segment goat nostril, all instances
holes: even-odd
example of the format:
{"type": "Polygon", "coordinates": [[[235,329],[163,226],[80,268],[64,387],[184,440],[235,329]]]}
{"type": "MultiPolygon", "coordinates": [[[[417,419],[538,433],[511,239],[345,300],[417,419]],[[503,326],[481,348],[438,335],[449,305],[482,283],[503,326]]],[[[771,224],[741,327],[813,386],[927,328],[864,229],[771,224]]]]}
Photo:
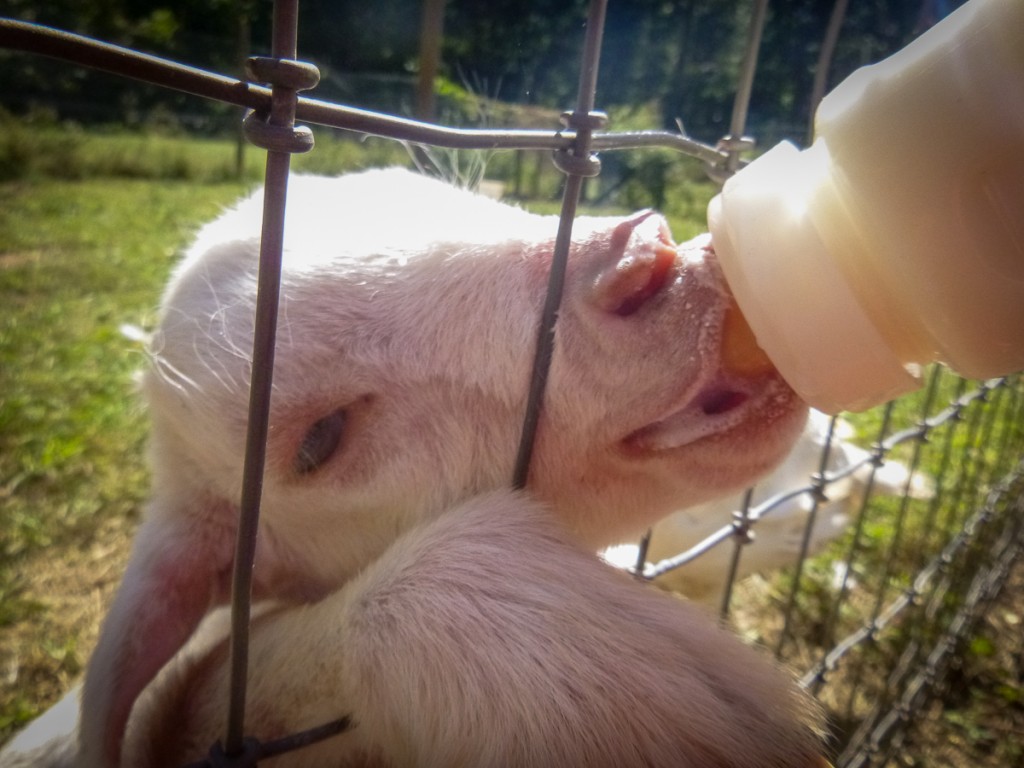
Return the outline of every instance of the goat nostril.
{"type": "Polygon", "coordinates": [[[617,225],[612,232],[608,252],[614,262],[610,264],[599,274],[594,283],[596,303],[599,307],[612,314],[625,317],[634,313],[665,286],[677,257],[676,249],[665,221],[651,211],[644,211],[617,225]],[[637,229],[644,226],[639,241],[630,252],[629,243],[637,229]],[[645,225],[651,217],[657,220],[645,225]]]}
{"type": "Polygon", "coordinates": [[[661,291],[667,282],[676,257],[675,251],[659,243],[652,250],[637,255],[624,257],[615,265],[600,276],[595,284],[598,305],[610,313],[620,316],[628,316],[636,312],[647,301],[661,291]]]}

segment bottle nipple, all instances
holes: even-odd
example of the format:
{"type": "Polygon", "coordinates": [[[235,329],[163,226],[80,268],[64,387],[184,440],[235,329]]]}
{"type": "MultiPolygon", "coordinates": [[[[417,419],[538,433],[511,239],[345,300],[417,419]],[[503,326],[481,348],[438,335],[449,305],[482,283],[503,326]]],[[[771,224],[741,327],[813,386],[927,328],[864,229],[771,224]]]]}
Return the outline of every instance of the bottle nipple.
{"type": "Polygon", "coordinates": [[[749,378],[763,375],[773,370],[774,366],[767,354],[758,344],[755,335],[735,300],[733,298],[724,315],[722,337],[722,362],[725,372],[749,378]]]}

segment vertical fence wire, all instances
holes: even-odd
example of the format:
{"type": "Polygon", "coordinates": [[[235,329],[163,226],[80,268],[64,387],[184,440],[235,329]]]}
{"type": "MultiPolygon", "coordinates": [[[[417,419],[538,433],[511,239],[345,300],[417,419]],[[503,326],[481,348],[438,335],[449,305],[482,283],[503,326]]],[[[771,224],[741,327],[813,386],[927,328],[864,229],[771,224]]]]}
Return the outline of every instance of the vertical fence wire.
{"type": "Polygon", "coordinates": [[[604,115],[594,114],[598,68],[607,4],[607,0],[592,0],[589,8],[575,111],[562,116],[566,126],[577,131],[573,148],[556,153],[556,163],[566,174],[561,211],[549,275],[549,282],[539,325],[530,384],[512,482],[514,488],[523,489],[527,483],[538,425],[553,354],[557,316],[562,297],[573,225],[584,179],[599,173],[600,163],[591,153],[591,140],[593,132],[604,125],[604,115]]]}
{"type": "Polygon", "coordinates": [[[744,547],[752,542],[750,510],[753,496],[754,488],[750,487],[744,492],[743,499],[739,510],[734,513],[733,523],[736,530],[733,539],[733,550],[730,558],[728,571],[725,578],[725,587],[719,610],[720,618],[724,619],[728,618],[733,588],[736,582],[744,547]]]}
{"type": "Polygon", "coordinates": [[[724,147],[729,154],[725,169],[728,175],[739,169],[740,153],[752,145],[752,141],[746,137],[746,123],[761,42],[767,17],[768,0],[754,0],[754,9],[749,28],[731,118],[729,135],[723,140],[724,147]]]}
{"type": "MultiPolygon", "coordinates": [[[[940,694],[947,678],[946,673],[962,651],[962,647],[988,606],[996,598],[1021,555],[1024,518],[1024,463],[1017,463],[987,495],[980,509],[966,521],[960,531],[943,550],[935,564],[927,570],[938,575],[927,598],[922,603],[922,620],[911,626],[912,637],[882,688],[883,694],[860,720],[860,724],[836,764],[843,767],[884,765],[893,757],[910,736],[910,729],[929,697],[940,694]]],[[[1015,400],[1019,393],[1008,399],[1015,400]]]]}
{"type": "MultiPolygon", "coordinates": [[[[250,612],[252,592],[252,571],[256,548],[271,401],[284,235],[286,197],[291,154],[297,148],[287,146],[294,137],[295,89],[276,83],[272,92],[272,103],[265,129],[254,129],[261,116],[251,115],[247,122],[249,138],[259,134],[267,148],[261,242],[260,247],[248,419],[238,532],[232,579],[229,702],[223,750],[228,757],[240,756],[245,748],[245,709],[247,686],[250,612]]],[[[272,33],[272,56],[275,61],[295,60],[297,52],[298,0],[275,0],[272,33]]]]}

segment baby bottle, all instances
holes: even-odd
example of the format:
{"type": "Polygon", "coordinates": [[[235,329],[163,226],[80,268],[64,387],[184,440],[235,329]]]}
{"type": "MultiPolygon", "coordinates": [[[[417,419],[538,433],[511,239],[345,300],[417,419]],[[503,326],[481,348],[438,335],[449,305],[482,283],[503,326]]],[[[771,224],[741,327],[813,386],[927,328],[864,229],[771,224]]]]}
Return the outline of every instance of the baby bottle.
{"type": "Polygon", "coordinates": [[[823,100],[815,116],[815,141],[805,152],[783,142],[731,177],[709,208],[709,226],[722,270],[759,344],[791,386],[811,405],[827,412],[865,409],[917,387],[921,366],[939,360],[967,377],[984,378],[1024,370],[1024,0],[971,0],[889,59],[857,70],[823,100]]]}

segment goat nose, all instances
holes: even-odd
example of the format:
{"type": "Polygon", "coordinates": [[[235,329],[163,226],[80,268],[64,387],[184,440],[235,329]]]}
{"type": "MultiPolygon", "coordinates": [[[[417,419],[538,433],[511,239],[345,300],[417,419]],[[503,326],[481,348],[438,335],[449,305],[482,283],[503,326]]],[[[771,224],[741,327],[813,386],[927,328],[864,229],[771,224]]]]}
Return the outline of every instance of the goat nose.
{"type": "Polygon", "coordinates": [[[649,209],[638,213],[616,225],[612,231],[603,268],[595,279],[593,297],[598,307],[612,314],[627,316],[637,311],[645,302],[658,293],[666,283],[677,258],[676,248],[665,220],[649,209]],[[637,242],[632,242],[637,235],[637,242]]]}

